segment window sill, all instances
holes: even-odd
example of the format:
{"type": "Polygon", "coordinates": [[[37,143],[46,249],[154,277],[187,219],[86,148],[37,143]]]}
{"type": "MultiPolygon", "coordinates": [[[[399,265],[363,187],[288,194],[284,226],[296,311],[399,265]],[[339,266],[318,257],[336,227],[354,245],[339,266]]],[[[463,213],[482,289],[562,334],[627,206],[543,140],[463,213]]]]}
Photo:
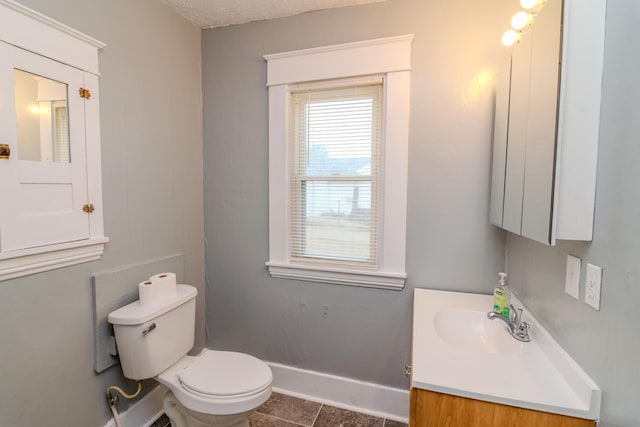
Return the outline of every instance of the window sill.
{"type": "Polygon", "coordinates": [[[341,269],[322,268],[313,266],[289,264],[266,262],[270,275],[275,278],[279,278],[318,282],[353,286],[395,290],[403,290],[406,279],[406,273],[392,273],[361,271],[341,269]]]}
{"type": "Polygon", "coordinates": [[[104,244],[109,241],[107,237],[96,237],[85,240],[45,246],[1,253],[0,254],[0,281],[6,280],[78,264],[100,259],[104,251],[104,244]]]}

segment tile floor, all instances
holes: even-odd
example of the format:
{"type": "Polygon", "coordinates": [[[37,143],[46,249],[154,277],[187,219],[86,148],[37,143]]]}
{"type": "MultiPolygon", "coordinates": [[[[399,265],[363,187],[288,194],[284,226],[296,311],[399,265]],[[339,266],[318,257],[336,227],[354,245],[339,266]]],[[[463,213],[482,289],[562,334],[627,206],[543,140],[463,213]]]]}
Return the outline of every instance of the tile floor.
{"type": "MultiPolygon", "coordinates": [[[[250,427],[406,427],[406,424],[350,411],[277,393],[273,393],[269,400],[254,412],[249,419],[250,427]]],[[[164,415],[150,427],[171,427],[167,417],[164,415]]]]}
{"type": "Polygon", "coordinates": [[[168,417],[164,414],[161,417],[148,427],[171,427],[171,425],[168,417]]]}

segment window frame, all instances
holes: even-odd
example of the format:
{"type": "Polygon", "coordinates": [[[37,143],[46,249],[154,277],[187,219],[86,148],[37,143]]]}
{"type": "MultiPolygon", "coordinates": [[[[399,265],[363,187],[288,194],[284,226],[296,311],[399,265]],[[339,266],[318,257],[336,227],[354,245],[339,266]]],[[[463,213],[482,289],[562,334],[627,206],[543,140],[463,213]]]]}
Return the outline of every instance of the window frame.
{"type": "Polygon", "coordinates": [[[407,277],[405,270],[408,151],[412,34],[267,55],[267,84],[269,92],[269,259],[266,263],[271,277],[347,285],[399,290],[403,289],[407,277]],[[384,115],[381,153],[381,175],[380,190],[383,202],[379,215],[380,245],[378,268],[374,270],[333,265],[321,262],[307,263],[292,262],[289,245],[289,203],[291,195],[289,185],[289,138],[289,107],[290,91],[301,83],[323,84],[350,78],[366,78],[371,76],[383,76],[384,115]]]}

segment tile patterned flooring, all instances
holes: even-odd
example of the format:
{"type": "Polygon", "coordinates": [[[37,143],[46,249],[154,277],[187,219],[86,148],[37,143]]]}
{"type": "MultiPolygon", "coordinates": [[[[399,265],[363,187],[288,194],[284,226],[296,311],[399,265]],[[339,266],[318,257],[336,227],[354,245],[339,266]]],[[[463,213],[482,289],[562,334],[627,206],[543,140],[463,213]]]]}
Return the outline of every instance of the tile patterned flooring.
{"type": "Polygon", "coordinates": [[[152,424],[148,427],[171,427],[171,425],[168,417],[164,414],[152,424]]]}
{"type": "MultiPolygon", "coordinates": [[[[274,392],[268,401],[259,408],[249,418],[250,427],[407,427],[406,424],[394,421],[354,412],[281,394],[274,392]]],[[[160,419],[155,422],[151,427],[170,427],[167,416],[163,415],[160,419]]]]}

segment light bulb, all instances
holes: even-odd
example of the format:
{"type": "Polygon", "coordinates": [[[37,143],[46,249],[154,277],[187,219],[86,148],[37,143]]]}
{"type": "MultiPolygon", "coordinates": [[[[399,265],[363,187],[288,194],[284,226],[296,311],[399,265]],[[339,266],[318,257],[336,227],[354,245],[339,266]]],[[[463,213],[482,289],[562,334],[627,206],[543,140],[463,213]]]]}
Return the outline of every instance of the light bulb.
{"type": "Polygon", "coordinates": [[[520,3],[523,9],[529,10],[534,8],[543,4],[547,0],[520,0],[520,3]]]}
{"type": "Polygon", "coordinates": [[[520,11],[514,15],[511,21],[511,24],[514,30],[521,30],[531,24],[533,20],[533,15],[524,11],[520,11]]]}
{"type": "Polygon", "coordinates": [[[506,31],[503,35],[501,39],[503,45],[506,46],[511,46],[517,42],[518,42],[521,36],[521,33],[516,31],[512,29],[506,31]]]}

